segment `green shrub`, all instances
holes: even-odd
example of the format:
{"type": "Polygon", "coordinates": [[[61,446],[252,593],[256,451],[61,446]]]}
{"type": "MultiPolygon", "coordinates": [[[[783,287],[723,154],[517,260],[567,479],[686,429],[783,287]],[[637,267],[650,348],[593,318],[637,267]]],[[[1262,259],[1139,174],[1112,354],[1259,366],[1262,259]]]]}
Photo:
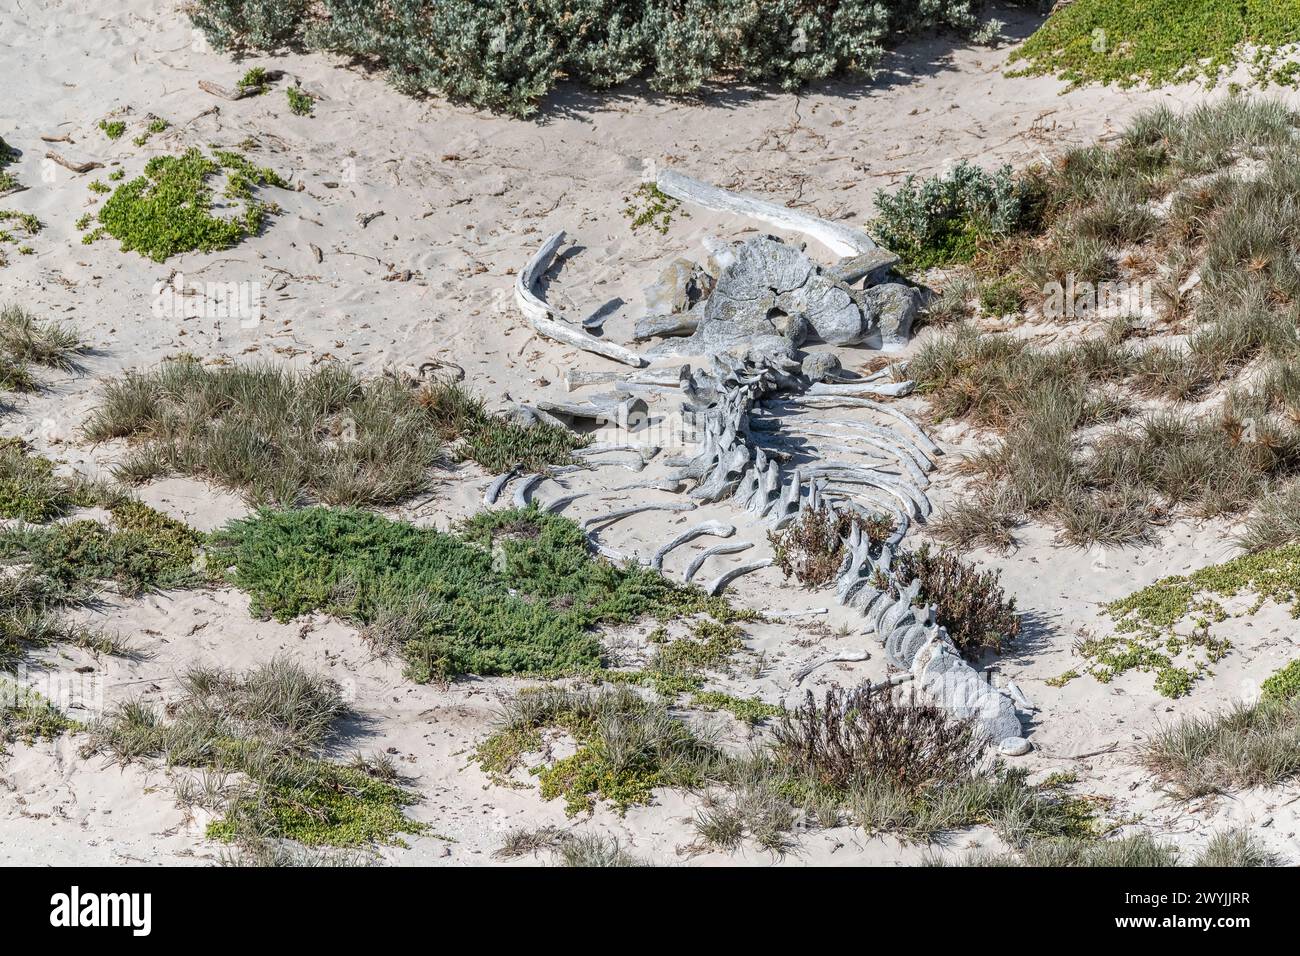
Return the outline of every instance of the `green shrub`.
{"type": "Polygon", "coordinates": [[[584,533],[571,521],[535,510],[483,512],[456,534],[444,533],[360,511],[310,508],[288,512],[264,511],[218,532],[214,558],[223,566],[234,566],[233,582],[252,596],[252,612],[287,620],[310,611],[325,610],[363,626],[375,645],[403,653],[412,679],[426,681],[464,674],[561,673],[592,670],[602,664],[596,624],[629,622],[645,614],[664,617],[725,608],[725,603],[673,585],[652,570],[638,567],[620,568],[591,556],[584,533]]]}
{"type": "Polygon", "coordinates": [[[886,46],[904,34],[944,27],[970,32],[977,28],[979,0],[828,0],[818,3],[797,0],[569,0],[391,0],[379,5],[367,0],[326,0],[314,5],[302,0],[197,0],[190,15],[197,26],[221,49],[269,49],[302,45],[382,64],[399,90],[415,93],[437,92],[480,106],[525,117],[566,76],[601,90],[643,77],[654,90],[684,94],[722,76],[745,82],[773,81],[789,90],[837,74],[874,76],[886,46]]]}
{"type": "Polygon", "coordinates": [[[1263,682],[1261,689],[1263,698],[1280,702],[1290,701],[1300,695],[1300,659],[1296,659],[1278,670],[1263,682]]]}
{"type": "Polygon", "coordinates": [[[418,798],[396,782],[396,773],[387,761],[358,759],[345,766],[316,755],[336,736],[336,722],[348,715],[336,682],[310,674],[283,657],[241,674],[195,667],[182,676],[182,695],[162,712],[138,701],[119,705],[90,727],[84,754],[103,753],[125,763],[163,757],[170,767],[208,770],[210,779],[240,773],[243,782],[200,794],[188,782],[183,790],[190,802],[204,803],[223,814],[208,825],[207,836],[220,841],[253,844],[268,840],[291,840],[309,846],[360,847],[370,845],[403,845],[401,835],[425,833],[427,825],[408,819],[402,811],[418,798]]]}
{"type": "Polygon", "coordinates": [[[287,100],[291,111],[296,115],[307,116],[312,115],[314,107],[314,98],[309,94],[295,87],[288,87],[286,91],[287,100]]]}
{"type": "Polygon", "coordinates": [[[934,605],[937,623],[944,627],[956,647],[967,657],[974,658],[987,649],[999,653],[1020,634],[1020,620],[1014,598],[1007,598],[998,583],[999,571],[981,571],[949,550],[933,551],[927,543],[914,551],[902,551],[895,557],[894,568],[902,580],[919,579],[921,586],[918,596],[919,603],[934,605]]]}
{"type": "Polygon", "coordinates": [[[105,231],[119,240],[123,251],[136,251],[160,263],[173,255],[196,250],[207,252],[229,248],[246,237],[258,233],[270,207],[253,198],[253,186],[286,186],[286,182],[270,169],[255,167],[240,155],[230,151],[217,151],[213,160],[206,157],[195,147],[178,156],[155,156],[146,163],[144,175],[120,184],[106,201],[98,216],[105,231]],[[208,181],[223,169],[227,172],[226,198],[243,200],[243,214],[229,219],[212,214],[212,188],[208,181]]]}
{"type": "Polygon", "coordinates": [[[992,174],[962,160],[945,174],[922,179],[910,174],[895,191],[878,190],[874,198],[878,215],[872,227],[880,243],[900,256],[910,268],[921,269],[973,259],[980,239],[1007,236],[1023,225],[1033,206],[1027,181],[1016,179],[1010,166],[1003,166],[992,174]]]}
{"type": "Polygon", "coordinates": [[[6,170],[6,167],[16,161],[19,155],[18,151],[6,143],[4,139],[0,136],[0,196],[18,187],[19,182],[16,176],[6,170]]]}
{"type": "Polygon", "coordinates": [[[1300,41],[1300,5],[1294,0],[1146,0],[1140,4],[1121,0],[1077,0],[1058,9],[1011,57],[1011,62],[1022,61],[1021,73],[1059,75],[1074,86],[1090,82],[1114,83],[1126,87],[1145,82],[1156,85],[1202,78],[1212,81],[1244,55],[1247,45],[1260,49],[1254,60],[1255,78],[1263,83],[1271,79],[1286,83],[1295,72],[1284,65],[1274,70],[1275,48],[1300,41]]]}

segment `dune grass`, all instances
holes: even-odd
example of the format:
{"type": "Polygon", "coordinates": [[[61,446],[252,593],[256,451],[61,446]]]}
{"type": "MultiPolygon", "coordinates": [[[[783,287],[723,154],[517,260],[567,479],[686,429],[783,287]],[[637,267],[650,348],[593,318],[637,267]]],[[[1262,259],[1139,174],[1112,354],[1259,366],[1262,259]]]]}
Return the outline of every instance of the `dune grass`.
{"type": "MultiPolygon", "coordinates": [[[[776,716],[772,737],[740,755],[718,746],[714,726],[683,722],[664,701],[623,687],[587,689],[551,686],[524,691],[504,710],[497,730],[477,747],[476,760],[497,783],[515,784],[510,775],[528,761],[544,799],[563,799],[571,816],[605,804],[620,810],[652,802],[659,787],[700,790],[705,798],[694,823],[699,847],[733,851],[748,843],[779,855],[791,849],[797,829],[855,824],[870,834],[889,833],[911,840],[927,841],[980,824],[994,825],[1008,842],[1018,847],[1036,839],[1068,837],[1088,842],[1103,834],[1101,802],[1069,793],[1074,780],[1055,777],[1038,786],[1027,785],[1024,773],[985,760],[986,743],[970,721],[954,720],[942,709],[886,693],[830,691],[820,703],[810,693],[802,706],[776,716]],[[573,738],[577,752],[558,760],[545,757],[557,734],[573,738]]],[[[560,847],[566,837],[554,831],[513,833],[501,854],[517,855],[560,847]]]]}
{"type": "Polygon", "coordinates": [[[1183,800],[1214,794],[1227,793],[1258,786],[1275,786],[1294,779],[1300,772],[1300,699],[1281,700],[1266,697],[1253,704],[1239,703],[1223,713],[1185,718],[1151,736],[1142,751],[1142,761],[1171,793],[1183,800]]]}
{"type": "MultiPolygon", "coordinates": [[[[1133,867],[1142,868],[1171,867],[1181,865],[1182,854],[1177,847],[1145,833],[1100,840],[1068,838],[1034,840],[1012,853],[978,852],[966,855],[953,862],[930,856],[924,864],[931,866],[1020,867],[1133,867]]],[[[1191,861],[1191,866],[1229,868],[1278,866],[1284,861],[1262,845],[1259,839],[1242,828],[1215,832],[1207,844],[1191,861]]]]}
{"type": "Polygon", "coordinates": [[[472,458],[495,472],[520,464],[534,471],[548,463],[568,463],[582,439],[558,427],[541,424],[527,428],[487,412],[481,403],[459,386],[442,384],[416,389],[387,376],[365,379],[339,365],[322,365],[306,372],[268,363],[210,367],[187,357],[167,361],[151,371],[134,372],[109,383],[85,430],[92,442],[124,438],[134,446],[116,470],[121,480],[138,483],[174,473],[204,478],[241,493],[253,504],[287,507],[310,503],[377,507],[396,504],[428,490],[433,469],[457,456],[472,458]]]}
{"type": "Polygon", "coordinates": [[[28,744],[40,739],[52,739],[77,727],[76,723],[33,690],[0,677],[0,757],[4,756],[8,744],[15,740],[28,744]]]}
{"type": "Polygon", "coordinates": [[[206,829],[209,838],[257,850],[286,840],[300,845],[350,848],[403,844],[402,836],[424,833],[427,827],[406,817],[403,809],[417,801],[416,795],[402,786],[390,761],[357,759],[346,765],[320,757],[321,750],[336,738],[338,722],[348,714],[339,685],[281,657],[242,674],[217,669],[191,668],[181,677],[181,695],[164,710],[136,700],[118,706],[89,727],[83,755],[104,754],[122,763],[163,760],[169,768],[199,770],[202,777],[185,780],[177,792],[182,802],[221,813],[206,829]]]}
{"type": "Polygon", "coordinates": [[[1072,544],[1110,546],[1147,540],[1158,525],[1177,515],[1235,516],[1268,499],[1246,536],[1253,548],[1286,543],[1296,500],[1284,490],[1300,471],[1300,389],[1292,369],[1300,353],[1296,300],[1300,302],[1300,273],[1291,250],[1300,231],[1300,165],[1293,159],[1300,117],[1278,102],[1237,97],[1177,114],[1162,107],[1137,116],[1113,143],[1073,149],[1049,165],[1023,174],[1042,188],[1042,215],[1037,233],[984,243],[936,311],[947,329],[927,342],[908,369],[939,419],[960,418],[1002,434],[1000,443],[962,463],[974,480],[969,496],[939,518],[935,531],[957,545],[1011,546],[1016,525],[1032,518],[1049,522],[1072,544]],[[978,289],[991,281],[1016,289],[1025,316],[1056,323],[1071,333],[1065,343],[1044,347],[1016,335],[976,327],[978,289]],[[1135,303],[1096,297],[1097,282],[1148,283],[1154,316],[1138,314],[1135,303]],[[1162,343],[1153,336],[1186,333],[1181,343],[1162,343]]]}

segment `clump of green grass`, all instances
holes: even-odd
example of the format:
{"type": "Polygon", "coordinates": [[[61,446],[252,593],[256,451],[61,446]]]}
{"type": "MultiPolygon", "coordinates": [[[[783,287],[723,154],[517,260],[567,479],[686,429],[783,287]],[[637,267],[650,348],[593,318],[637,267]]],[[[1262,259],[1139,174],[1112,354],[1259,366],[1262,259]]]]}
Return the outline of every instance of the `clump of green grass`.
{"type": "MultiPolygon", "coordinates": [[[[12,222],[22,229],[26,236],[34,236],[43,230],[43,224],[35,214],[21,212],[14,210],[0,209],[0,244],[11,243],[18,244],[19,254],[26,255],[32,254],[34,250],[28,245],[22,244],[18,237],[11,231],[8,223],[12,222]]],[[[6,265],[3,250],[0,249],[0,265],[6,265]]]]}
{"type": "Polygon", "coordinates": [[[560,426],[544,423],[535,423],[526,426],[489,412],[481,400],[457,383],[435,382],[420,390],[416,398],[427,411],[441,438],[452,445],[453,454],[462,459],[473,460],[489,472],[502,473],[516,466],[528,472],[542,471],[547,465],[570,464],[575,461],[571,453],[589,443],[589,439],[560,426]]]}
{"type": "Polygon", "coordinates": [[[102,119],[98,124],[98,128],[111,140],[117,140],[126,132],[126,123],[122,120],[114,120],[102,119]]]}
{"type": "Polygon", "coordinates": [[[29,745],[38,739],[53,739],[66,732],[76,729],[78,725],[36,692],[0,677],[0,756],[4,756],[6,745],[16,740],[29,745]]]}
{"type": "Polygon", "coordinates": [[[738,720],[751,725],[758,724],[779,716],[784,713],[784,708],[779,705],[769,704],[756,697],[739,697],[716,691],[708,691],[694,694],[691,699],[691,706],[706,710],[724,710],[730,713],[738,720]]]}
{"type": "Polygon", "coordinates": [[[246,92],[250,95],[259,95],[265,91],[268,80],[267,71],[262,67],[252,67],[243,74],[236,84],[238,89],[246,92]]]}
{"type": "Polygon", "coordinates": [[[6,143],[4,139],[0,136],[0,196],[18,188],[20,183],[17,177],[5,168],[17,160],[19,154],[17,150],[6,143]]]}
{"type": "Polygon", "coordinates": [[[1300,42],[1300,10],[1293,0],[1193,0],[1189,3],[1153,0],[1137,5],[1115,0],[1077,0],[1057,10],[1009,59],[1023,63],[1018,74],[1056,74],[1074,86],[1097,82],[1128,87],[1141,83],[1157,85],[1203,79],[1211,83],[1245,57],[1245,46],[1260,48],[1254,62],[1255,79],[1264,84],[1274,78],[1285,83],[1290,73],[1284,66],[1276,66],[1276,48],[1300,42]]]}
{"type": "Polygon", "coordinates": [[[1221,714],[1188,717],[1152,735],[1142,750],[1142,761],[1176,797],[1187,799],[1259,786],[1275,786],[1295,778],[1300,771],[1300,699],[1279,700],[1271,697],[1252,704],[1238,704],[1221,714]]]}
{"type": "Polygon", "coordinates": [[[132,498],[110,503],[111,525],[89,519],[0,530],[0,564],[24,566],[71,593],[110,581],[124,595],[133,596],[152,590],[194,586],[207,580],[199,562],[204,535],[132,498]]]}
{"type": "Polygon", "coordinates": [[[287,187],[287,183],[270,168],[256,167],[234,151],[219,151],[210,159],[195,147],[178,156],[155,156],[146,163],[143,175],[120,184],[107,199],[98,217],[103,229],[121,242],[122,251],[136,251],[159,262],[181,253],[197,250],[207,252],[228,248],[261,230],[266,216],[278,208],[254,197],[254,187],[287,187]],[[225,197],[242,201],[242,212],[231,219],[213,214],[211,179],[223,170],[226,174],[225,197]]]}
{"type": "MultiPolygon", "coordinates": [[[[21,306],[11,304],[0,308],[0,366],[17,367],[32,364],[67,372],[80,370],[78,357],[88,352],[88,346],[77,332],[69,326],[53,321],[42,321],[21,306]]],[[[7,378],[16,373],[0,371],[0,378],[7,378]]]]}
{"type": "Polygon", "coordinates": [[[315,99],[312,95],[296,87],[287,87],[286,92],[289,108],[293,114],[303,116],[311,116],[313,112],[315,99]]]}
{"type": "Polygon", "coordinates": [[[323,365],[304,373],[269,364],[208,368],[190,357],[165,362],[152,371],[131,373],[106,385],[103,401],[86,424],[86,434],[93,442],[126,437],[136,446],[116,471],[124,481],[144,481],[172,473],[203,477],[243,493],[251,502],[286,506],[312,499],[332,504],[382,505],[399,502],[428,488],[429,471],[442,460],[442,447],[429,416],[406,387],[384,378],[365,381],[338,365],[323,365]]]}
{"type": "Polygon", "coordinates": [[[187,789],[181,792],[190,800],[207,801],[223,815],[208,825],[208,838],[239,845],[284,840],[312,847],[357,847],[404,844],[401,836],[424,833],[428,827],[406,817],[404,809],[417,801],[415,794],[401,786],[390,763],[362,760],[343,765],[320,757],[321,750],[336,738],[336,723],[348,714],[339,687],[334,681],[311,674],[283,657],[239,675],[223,670],[193,668],[182,677],[181,696],[163,711],[138,701],[120,705],[90,727],[84,754],[105,754],[125,763],[163,758],[169,767],[202,770],[211,779],[239,775],[242,781],[229,787],[214,786],[206,794],[187,789]]]}
{"type": "Polygon", "coordinates": [[[985,243],[957,280],[960,302],[939,308],[940,315],[966,315],[979,284],[1022,295],[1026,309],[1078,332],[1067,345],[1041,349],[1017,335],[986,333],[967,323],[930,340],[909,369],[940,419],[960,417],[1006,434],[1001,445],[966,462],[974,493],[940,520],[939,530],[961,545],[1009,546],[1015,524],[1030,518],[1050,521],[1072,545],[1140,543],[1174,512],[1207,517],[1237,514],[1273,491],[1245,536],[1252,549],[1286,543],[1296,522],[1286,488],[1300,470],[1300,381],[1292,371],[1300,351],[1293,305],[1300,293],[1300,281],[1291,250],[1300,221],[1289,198],[1300,188],[1300,167],[1291,161],[1300,120],[1280,102],[1232,98],[1177,114],[1162,108],[1139,115],[1113,143],[1075,149],[1020,178],[1037,192],[1035,225],[1028,232],[985,243]],[[1112,280],[1155,285],[1143,340],[1136,339],[1129,305],[1098,322],[1095,282],[1112,280]],[[1216,413],[1179,408],[1231,383],[1249,369],[1249,384],[1232,387],[1216,413]],[[1161,331],[1191,333],[1176,347],[1145,338],[1161,331]],[[1157,406],[1135,415],[1137,399],[1157,406]]]}
{"type": "MultiPolygon", "coordinates": [[[[1175,845],[1161,841],[1146,832],[1100,840],[1065,838],[1035,840],[1011,853],[973,853],[951,864],[933,857],[924,861],[927,866],[1020,867],[1171,867],[1180,865],[1181,853],[1175,845]]],[[[1257,838],[1243,829],[1216,832],[1191,864],[1198,867],[1259,867],[1280,865],[1280,858],[1266,849],[1257,838]]]]}
{"type": "Polygon", "coordinates": [[[354,510],[311,508],[287,512],[264,512],[224,528],[214,544],[214,561],[234,567],[232,582],[251,594],[253,612],[285,619],[322,609],[358,624],[378,647],[402,653],[412,679],[426,681],[465,674],[568,673],[589,671],[602,665],[596,625],[628,623],[646,615],[666,619],[704,612],[729,618],[726,602],[672,584],[648,568],[620,568],[592,556],[583,532],[569,520],[532,509],[484,512],[465,524],[458,534],[444,533],[354,510]]]}
{"type": "Polygon", "coordinates": [[[629,219],[633,232],[645,225],[666,236],[675,215],[679,212],[680,202],[662,192],[656,184],[647,182],[640,185],[628,196],[624,197],[625,207],[622,214],[629,219]]]}
{"type": "Polygon", "coordinates": [[[1263,699],[1281,702],[1287,702],[1300,697],[1300,657],[1278,670],[1263,682],[1261,686],[1261,694],[1263,699]]]}
{"type": "Polygon", "coordinates": [[[621,810],[650,801],[657,787],[695,787],[709,779],[723,758],[712,742],[701,739],[668,712],[666,705],[645,699],[627,687],[590,691],[550,687],[522,691],[507,707],[499,729],[479,746],[475,756],[485,772],[501,780],[519,765],[524,753],[543,749],[542,731],[557,730],[570,734],[579,744],[575,754],[535,769],[543,799],[563,798],[569,815],[593,809],[602,800],[621,810]]]}
{"type": "Polygon", "coordinates": [[[365,380],[340,365],[321,365],[306,373],[271,364],[207,367],[190,357],[167,361],[152,371],[130,373],[107,384],[103,401],[86,424],[86,434],[94,442],[126,437],[135,447],[116,471],[120,479],[139,482],[174,473],[206,478],[243,493],[250,502],[286,507],[313,501],[334,505],[394,505],[427,489],[432,469],[446,460],[447,443],[455,456],[473,459],[493,471],[504,471],[517,465],[533,470],[572,460],[570,452],[584,440],[563,429],[543,424],[525,427],[488,413],[482,404],[456,385],[436,385],[416,391],[388,376],[365,380]]]}

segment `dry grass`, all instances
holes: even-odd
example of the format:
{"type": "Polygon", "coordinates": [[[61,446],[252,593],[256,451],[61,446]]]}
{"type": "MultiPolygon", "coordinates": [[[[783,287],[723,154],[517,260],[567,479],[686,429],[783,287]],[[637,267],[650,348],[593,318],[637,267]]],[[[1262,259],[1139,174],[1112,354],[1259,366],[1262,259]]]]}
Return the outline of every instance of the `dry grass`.
{"type": "Polygon", "coordinates": [[[1142,753],[1143,763],[1178,797],[1186,799],[1258,786],[1274,786],[1300,775],[1300,698],[1288,701],[1264,700],[1252,705],[1239,704],[1218,715],[1189,717],[1152,735],[1142,753]]]}

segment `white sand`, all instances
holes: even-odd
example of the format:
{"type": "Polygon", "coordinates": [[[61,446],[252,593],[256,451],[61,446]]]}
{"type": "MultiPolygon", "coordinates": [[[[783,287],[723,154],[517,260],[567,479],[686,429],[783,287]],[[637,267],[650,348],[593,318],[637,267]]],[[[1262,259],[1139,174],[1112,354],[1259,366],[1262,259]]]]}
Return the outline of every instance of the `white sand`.
{"type": "MultiPolygon", "coordinates": [[[[888,61],[900,72],[892,82],[829,85],[804,95],[733,93],[689,102],[565,91],[543,122],[520,122],[395,93],[380,80],[319,55],[235,63],[195,44],[188,19],[164,2],[23,0],[0,10],[0,47],[4,48],[6,95],[0,100],[0,135],[24,152],[14,170],[29,189],[0,202],[36,214],[48,225],[0,274],[0,298],[75,324],[97,349],[85,375],[57,376],[0,423],[0,433],[28,437],[44,453],[92,475],[114,463],[123,449],[78,437],[99,382],[162,357],[190,352],[206,361],[337,359],[369,372],[443,359],[464,366],[470,385],[492,401],[562,398],[566,368],[606,370],[615,365],[535,337],[514,310],[509,290],[515,274],[543,238],[561,227],[582,250],[565,262],[546,294],[578,317],[620,297],[604,334],[628,342],[641,291],[669,258],[698,255],[705,235],[739,236],[751,224],[700,211],[676,219],[666,235],[643,229],[637,235],[620,210],[650,163],[797,205],[820,216],[864,223],[871,215],[873,190],[957,160],[1023,163],[1114,131],[1135,109],[1156,102],[1185,103],[1209,95],[1194,87],[1143,93],[1100,88],[1064,93],[1053,79],[1009,79],[1002,73],[1006,50],[956,49],[941,41],[911,44],[888,61]],[[154,154],[255,138],[262,148],[250,153],[287,176],[297,191],[271,194],[284,207],[263,235],[235,248],[158,263],[120,252],[111,239],[85,247],[72,223],[99,205],[86,185],[120,163],[130,177],[154,154]],[[187,282],[261,282],[263,320],[255,328],[154,314],[155,286],[182,272],[187,282]],[[253,62],[285,69],[318,98],[313,118],[288,112],[282,82],[267,95],[235,102],[218,100],[197,88],[204,78],[229,86],[253,62]],[[74,142],[47,147],[94,158],[110,166],[83,176],[56,167],[45,181],[41,135],[69,134],[74,142]],[[115,110],[128,110],[129,134],[113,143],[95,128],[115,110]],[[132,145],[150,111],[172,122],[143,148],[132,145]],[[384,211],[363,229],[357,216],[384,211]]],[[[92,660],[74,652],[50,657],[63,670],[74,663],[97,667],[107,701],[168,699],[178,674],[195,662],[243,668],[284,652],[335,677],[367,720],[339,746],[351,750],[389,750],[425,800],[411,812],[438,833],[383,852],[395,864],[490,863],[504,832],[548,824],[614,833],[634,853],[664,864],[902,864],[916,862],[922,850],[843,828],[812,832],[782,861],[762,852],[694,854],[691,822],[700,798],[669,792],[623,816],[600,809],[590,819],[567,820],[560,802],[544,803],[533,788],[492,787],[468,754],[491,727],[495,708],[519,686],[517,681],[468,679],[446,690],[404,681],[399,663],[374,659],[353,629],[323,618],[276,625],[247,614],[247,599],[237,591],[183,592],[114,603],[92,618],[132,638],[143,661],[92,660]]],[[[1232,553],[1222,523],[1176,524],[1153,547],[1098,554],[1057,546],[1049,529],[1032,529],[1010,557],[983,555],[1028,615],[1022,644],[995,664],[1041,707],[1032,735],[1036,750],[1021,761],[1036,773],[1075,769],[1083,791],[1114,798],[1113,816],[1136,815],[1137,825],[1195,848],[1215,827],[1250,822],[1272,847],[1298,860],[1296,805],[1289,791],[1179,805],[1158,792],[1134,760],[1134,747],[1155,727],[1186,713],[1205,712],[1237,697],[1296,653],[1294,624],[1281,610],[1221,625],[1235,646],[1214,675],[1178,702],[1157,696],[1149,675],[1129,674],[1106,687],[1083,677],[1057,690],[1042,683],[1078,662],[1070,654],[1079,630],[1104,631],[1102,604],[1170,573],[1195,569],[1232,553]]],[[[175,804],[164,773],[76,757],[72,744],[18,745],[0,762],[0,863],[207,863],[221,852],[175,804]]],[[[794,700],[792,668],[815,652],[865,646],[876,654],[864,664],[830,665],[805,682],[805,688],[880,676],[886,671],[874,639],[834,633],[854,617],[837,608],[825,617],[752,627],[746,667],[726,685],[771,701],[794,700]]],[[[149,502],[203,529],[246,510],[235,496],[184,479],[169,479],[142,492],[149,502]]],[[[615,523],[602,537],[609,546],[644,558],[671,532],[705,518],[738,521],[724,506],[615,523]]],[[[404,515],[442,527],[477,507],[487,476],[467,465],[440,482],[439,496],[404,515]]],[[[738,601],[765,610],[827,606],[834,598],[786,585],[774,568],[742,579],[732,591],[738,601]]],[[[571,481],[574,490],[649,480],[664,473],[658,462],[637,475],[613,465],[571,481]]],[[[565,513],[581,518],[618,503],[676,499],[664,492],[627,492],[580,500],[565,513]]],[[[957,425],[936,434],[949,450],[972,447],[979,439],[957,425]]],[[[756,540],[746,561],[769,553],[760,529],[741,523],[736,540],[756,540]]],[[[703,538],[669,558],[677,574],[699,549],[717,542],[703,538]]],[[[980,831],[953,839],[948,853],[992,838],[980,831]]],[[[935,478],[937,504],[950,494],[949,465],[935,478]]],[[[850,368],[873,354],[841,350],[850,368]]]]}

